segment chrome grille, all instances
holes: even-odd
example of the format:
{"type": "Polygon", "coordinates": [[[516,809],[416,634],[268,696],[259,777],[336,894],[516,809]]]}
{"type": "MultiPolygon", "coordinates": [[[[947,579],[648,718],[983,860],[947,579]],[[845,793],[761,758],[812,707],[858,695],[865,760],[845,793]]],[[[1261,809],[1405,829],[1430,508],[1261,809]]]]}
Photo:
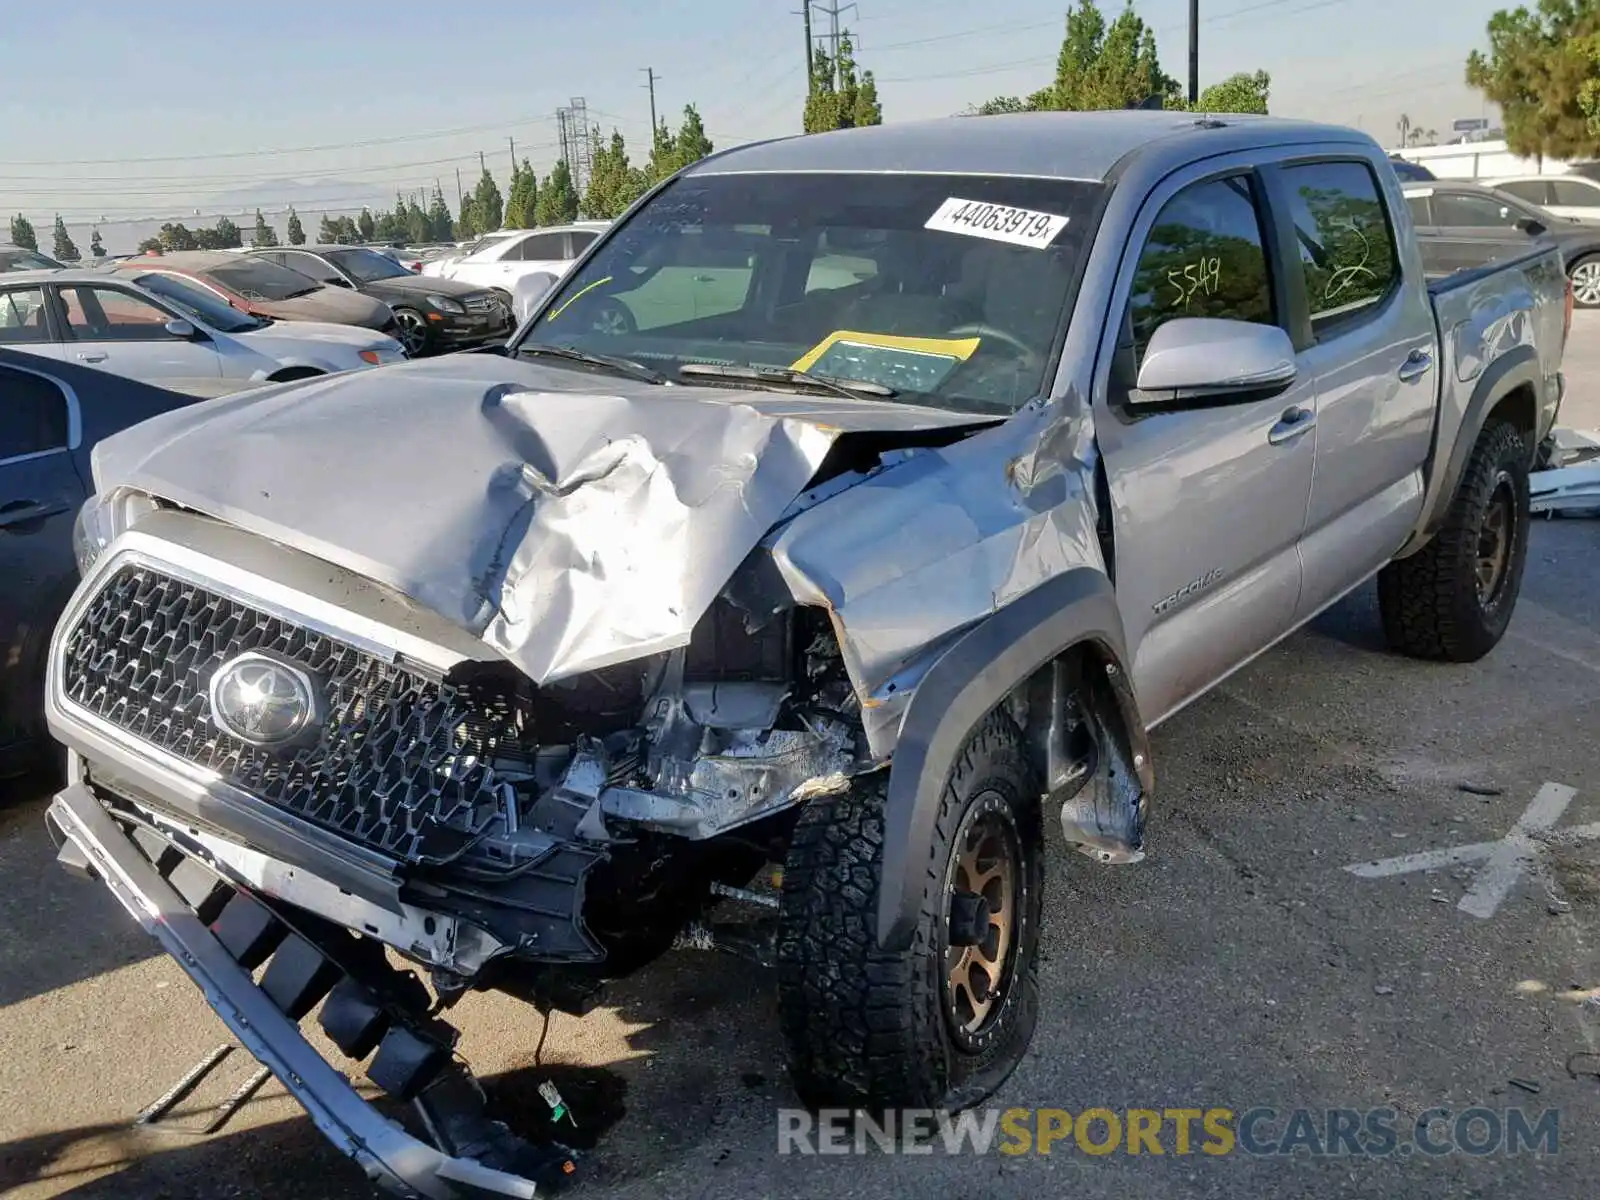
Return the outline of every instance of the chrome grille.
{"type": "Polygon", "coordinates": [[[60,674],[66,699],[99,719],[160,750],[219,774],[226,782],[312,822],[409,862],[440,862],[455,857],[477,839],[504,809],[500,783],[483,760],[520,730],[519,710],[476,689],[454,687],[264,611],[144,566],[123,566],[94,597],[66,640],[60,674]],[[297,748],[268,749],[239,741],[211,722],[208,686],[217,667],[236,655],[251,650],[282,656],[306,668],[325,690],[327,714],[317,741],[297,748]]]}
{"type": "Polygon", "coordinates": [[[464,302],[464,306],[469,313],[495,313],[500,307],[500,303],[497,297],[490,295],[468,297],[464,302]]]}

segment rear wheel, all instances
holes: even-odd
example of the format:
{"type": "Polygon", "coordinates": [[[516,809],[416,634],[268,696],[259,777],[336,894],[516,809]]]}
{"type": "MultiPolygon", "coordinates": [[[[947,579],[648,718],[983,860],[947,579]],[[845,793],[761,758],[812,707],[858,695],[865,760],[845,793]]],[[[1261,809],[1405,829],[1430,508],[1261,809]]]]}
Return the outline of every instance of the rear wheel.
{"type": "Polygon", "coordinates": [[[1522,433],[1504,421],[1491,421],[1480,435],[1440,532],[1423,549],[1384,568],[1377,577],[1380,611],[1387,640],[1393,648],[1416,657],[1459,662],[1477,661],[1495,647],[1508,627],[1520,589],[1530,530],[1528,451],[1522,433]]]}
{"type": "Polygon", "coordinates": [[[884,774],[875,775],[841,797],[815,802],[801,814],[786,862],[777,945],[780,1020],[790,1050],[791,1074],[801,1100],[815,1108],[964,1108],[983,1100],[1005,1080],[1029,1046],[1038,1013],[1036,964],[1043,882],[1039,795],[1015,724],[998,712],[978,726],[955,761],[941,795],[913,942],[907,951],[885,951],[876,944],[874,915],[882,882],[884,774]]]}

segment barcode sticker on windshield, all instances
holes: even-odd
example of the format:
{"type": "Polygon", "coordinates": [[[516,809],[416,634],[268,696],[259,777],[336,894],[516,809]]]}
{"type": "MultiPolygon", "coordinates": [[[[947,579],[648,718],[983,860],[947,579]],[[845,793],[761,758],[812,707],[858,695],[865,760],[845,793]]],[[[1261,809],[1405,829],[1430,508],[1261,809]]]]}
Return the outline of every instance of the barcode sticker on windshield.
{"type": "Polygon", "coordinates": [[[991,203],[952,197],[945,200],[924,225],[927,229],[989,239],[1036,248],[1047,247],[1068,223],[1069,217],[991,203]]]}

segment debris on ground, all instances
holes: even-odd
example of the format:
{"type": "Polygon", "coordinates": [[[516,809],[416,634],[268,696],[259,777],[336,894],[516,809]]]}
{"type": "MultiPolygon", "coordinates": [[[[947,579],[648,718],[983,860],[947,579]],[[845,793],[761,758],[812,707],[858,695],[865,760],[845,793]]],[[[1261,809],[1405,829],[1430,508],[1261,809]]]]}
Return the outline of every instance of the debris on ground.
{"type": "Polygon", "coordinates": [[[1530,511],[1535,514],[1543,513],[1549,516],[1600,517],[1600,432],[1558,428],[1551,433],[1552,448],[1548,468],[1533,472],[1530,478],[1530,511]]]}

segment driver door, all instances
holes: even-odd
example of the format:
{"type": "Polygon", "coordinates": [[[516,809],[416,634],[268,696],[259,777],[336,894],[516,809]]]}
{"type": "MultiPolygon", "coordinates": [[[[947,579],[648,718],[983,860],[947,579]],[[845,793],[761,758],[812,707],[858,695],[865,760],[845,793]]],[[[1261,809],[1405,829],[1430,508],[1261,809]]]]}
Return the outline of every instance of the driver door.
{"type": "Polygon", "coordinates": [[[1283,304],[1282,268],[1253,164],[1243,161],[1229,171],[1207,163],[1168,179],[1153,194],[1140,215],[1119,278],[1120,335],[1112,355],[1104,410],[1096,413],[1096,430],[1109,484],[1115,551],[1115,583],[1133,663],[1135,692],[1153,725],[1292,629],[1302,580],[1299,547],[1311,489],[1317,403],[1311,373],[1303,368],[1286,392],[1210,396],[1189,405],[1147,409],[1131,394],[1149,337],[1165,322],[1180,317],[1226,318],[1289,327],[1283,304]]]}
{"type": "Polygon", "coordinates": [[[113,285],[74,284],[55,288],[65,320],[67,337],[63,356],[66,360],[157,385],[178,389],[187,380],[210,381],[222,377],[221,359],[208,334],[196,327],[194,337],[180,337],[166,328],[174,319],[193,321],[157,305],[144,295],[113,285]]]}

